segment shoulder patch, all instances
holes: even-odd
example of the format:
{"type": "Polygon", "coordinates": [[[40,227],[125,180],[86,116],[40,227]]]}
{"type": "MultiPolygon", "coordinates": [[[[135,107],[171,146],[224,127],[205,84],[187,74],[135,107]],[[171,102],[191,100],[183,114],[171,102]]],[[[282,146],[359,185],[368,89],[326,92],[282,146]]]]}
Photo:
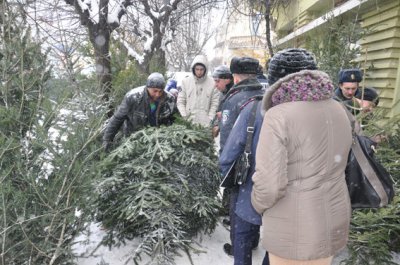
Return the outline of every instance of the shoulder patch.
{"type": "Polygon", "coordinates": [[[230,110],[223,110],[222,115],[222,124],[225,124],[229,118],[230,112],[230,110]]]}

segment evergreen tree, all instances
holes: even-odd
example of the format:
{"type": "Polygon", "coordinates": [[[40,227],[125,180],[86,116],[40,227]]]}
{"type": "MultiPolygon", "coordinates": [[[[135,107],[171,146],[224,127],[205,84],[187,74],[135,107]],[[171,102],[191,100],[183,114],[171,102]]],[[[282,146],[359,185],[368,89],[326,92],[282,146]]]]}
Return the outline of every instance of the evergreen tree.
{"type": "Polygon", "coordinates": [[[0,211],[0,265],[27,264],[74,264],[72,247],[75,236],[85,228],[85,222],[90,221],[87,210],[92,178],[88,179],[88,171],[96,171],[94,164],[100,145],[97,140],[103,120],[97,113],[104,113],[93,95],[91,103],[84,94],[61,103],[50,101],[43,95],[48,94],[47,82],[51,76],[46,54],[42,52],[41,44],[32,40],[29,27],[16,7],[3,0],[0,4],[0,144],[0,211]]]}
{"type": "Polygon", "coordinates": [[[101,164],[101,174],[104,179],[97,186],[98,198],[94,207],[98,218],[108,230],[103,242],[111,247],[117,245],[135,237],[141,237],[141,244],[129,254],[129,258],[137,264],[143,253],[152,258],[149,264],[160,265],[174,264],[174,257],[178,250],[187,251],[192,250],[193,237],[200,232],[211,233],[216,226],[220,204],[218,197],[220,179],[213,141],[208,129],[188,124],[184,125],[174,125],[167,127],[156,128],[152,127],[141,130],[133,134],[114,150],[101,164]]]}

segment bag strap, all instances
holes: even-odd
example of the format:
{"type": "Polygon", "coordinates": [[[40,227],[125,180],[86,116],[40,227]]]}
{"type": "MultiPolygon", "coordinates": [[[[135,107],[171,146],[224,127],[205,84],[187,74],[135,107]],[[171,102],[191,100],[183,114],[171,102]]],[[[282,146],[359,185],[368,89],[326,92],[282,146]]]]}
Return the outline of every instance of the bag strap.
{"type": "Polygon", "coordinates": [[[370,164],[365,154],[362,150],[358,137],[358,135],[355,131],[355,118],[348,110],[344,104],[341,104],[345,110],[346,113],[350,121],[352,129],[352,133],[353,139],[351,148],[356,159],[362,171],[371,185],[374,189],[378,195],[380,199],[380,207],[384,206],[388,204],[388,197],[378,176],[375,171],[370,164]]]}
{"type": "Polygon", "coordinates": [[[355,157],[362,171],[368,180],[371,185],[374,189],[378,195],[380,199],[380,207],[384,206],[388,204],[388,197],[386,192],[378,176],[375,171],[372,167],[362,150],[360,143],[357,137],[354,137],[353,140],[352,150],[355,157]]]}
{"type": "Polygon", "coordinates": [[[257,102],[258,103],[260,99],[259,97],[254,97],[249,100],[251,101],[258,101],[253,104],[248,122],[247,127],[247,131],[246,144],[244,153],[248,156],[250,153],[251,155],[251,146],[254,133],[254,128],[256,115],[256,111],[258,106],[257,102]]]}
{"type": "Polygon", "coordinates": [[[355,125],[356,121],[355,117],[354,117],[343,103],[341,103],[342,107],[344,108],[345,112],[346,113],[351,125],[353,138],[354,138],[355,133],[356,135],[355,129],[355,125]]]}

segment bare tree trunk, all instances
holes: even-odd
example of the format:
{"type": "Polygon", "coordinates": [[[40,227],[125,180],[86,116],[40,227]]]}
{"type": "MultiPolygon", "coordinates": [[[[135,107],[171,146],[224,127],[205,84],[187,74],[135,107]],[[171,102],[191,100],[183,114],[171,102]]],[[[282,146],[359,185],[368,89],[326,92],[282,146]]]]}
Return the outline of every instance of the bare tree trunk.
{"type": "MultiPolygon", "coordinates": [[[[266,24],[266,37],[268,50],[270,57],[271,58],[272,58],[274,54],[271,39],[271,31],[270,27],[271,9],[271,0],[266,0],[265,3],[265,15],[264,13],[266,24]]],[[[273,3],[273,0],[272,1],[273,3]]]]}
{"type": "Polygon", "coordinates": [[[98,78],[103,94],[102,98],[108,102],[112,88],[111,80],[112,82],[111,69],[111,60],[109,51],[110,47],[110,38],[111,33],[107,28],[103,28],[97,24],[93,24],[88,27],[89,31],[89,35],[90,41],[93,46],[95,54],[96,67],[96,71],[98,78]]]}

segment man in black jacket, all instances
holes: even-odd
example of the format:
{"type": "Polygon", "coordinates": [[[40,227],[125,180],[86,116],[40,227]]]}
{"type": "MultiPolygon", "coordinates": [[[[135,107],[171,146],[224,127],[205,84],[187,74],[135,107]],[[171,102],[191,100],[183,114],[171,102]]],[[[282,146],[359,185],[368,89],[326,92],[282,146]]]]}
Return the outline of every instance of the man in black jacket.
{"type": "Polygon", "coordinates": [[[221,107],[227,94],[233,85],[233,76],[228,67],[224,65],[219,65],[221,66],[216,67],[212,75],[215,84],[215,88],[221,92],[220,100],[216,115],[213,120],[212,123],[212,133],[214,138],[218,136],[219,132],[219,129],[221,121],[221,107]]]}
{"type": "Polygon", "coordinates": [[[138,87],[131,90],[127,93],[117,110],[108,122],[103,135],[103,146],[108,150],[115,136],[123,124],[123,132],[125,136],[129,136],[133,132],[138,130],[146,126],[150,126],[171,125],[173,122],[173,115],[177,112],[175,98],[169,93],[164,91],[165,84],[165,80],[162,74],[158,73],[151,73],[148,78],[145,86],[138,87]]]}

